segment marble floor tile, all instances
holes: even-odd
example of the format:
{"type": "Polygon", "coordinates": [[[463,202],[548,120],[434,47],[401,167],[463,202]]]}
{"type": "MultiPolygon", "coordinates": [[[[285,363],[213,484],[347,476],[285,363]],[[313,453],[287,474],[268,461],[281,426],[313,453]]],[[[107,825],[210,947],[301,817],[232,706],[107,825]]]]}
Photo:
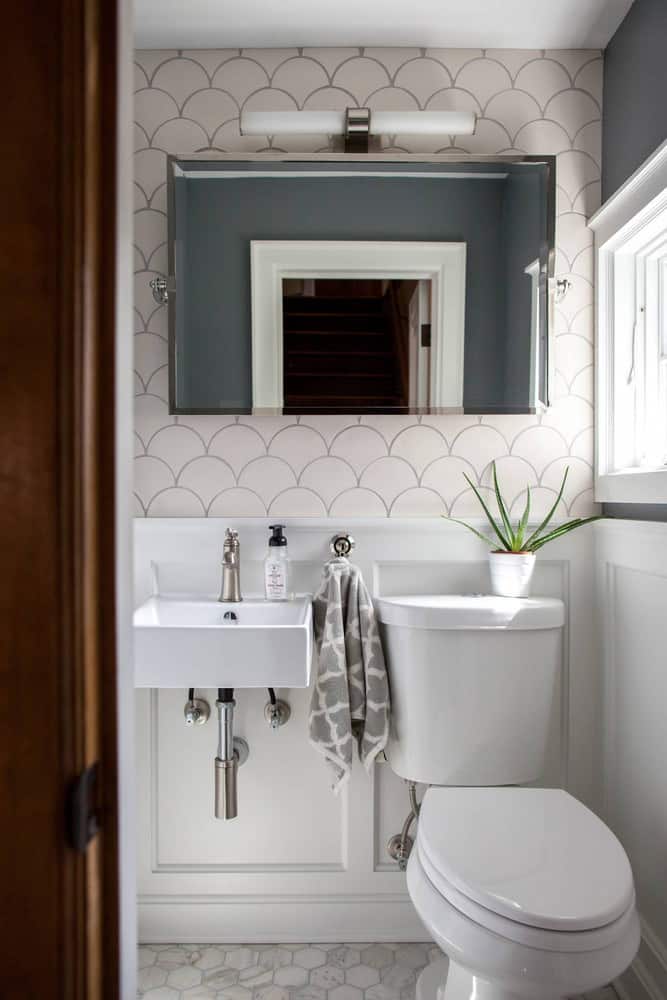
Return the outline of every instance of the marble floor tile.
{"type": "MultiPolygon", "coordinates": [[[[138,997],[148,1000],[414,1000],[416,979],[423,967],[441,957],[441,952],[431,943],[300,944],[280,945],[141,945],[138,954],[138,997]]],[[[611,986],[588,995],[581,1000],[618,1000],[611,986]]]]}

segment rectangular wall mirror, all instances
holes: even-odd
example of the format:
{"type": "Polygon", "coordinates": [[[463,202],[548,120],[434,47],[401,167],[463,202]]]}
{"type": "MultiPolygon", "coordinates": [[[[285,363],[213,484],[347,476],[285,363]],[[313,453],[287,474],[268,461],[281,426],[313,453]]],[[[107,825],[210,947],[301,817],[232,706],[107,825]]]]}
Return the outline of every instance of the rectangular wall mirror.
{"type": "Polygon", "coordinates": [[[550,351],[550,279],[553,275],[555,204],[555,163],[553,157],[504,157],[489,159],[406,156],[252,156],[203,154],[168,159],[170,388],[170,408],[172,413],[355,413],[538,412],[548,404],[550,351]]]}

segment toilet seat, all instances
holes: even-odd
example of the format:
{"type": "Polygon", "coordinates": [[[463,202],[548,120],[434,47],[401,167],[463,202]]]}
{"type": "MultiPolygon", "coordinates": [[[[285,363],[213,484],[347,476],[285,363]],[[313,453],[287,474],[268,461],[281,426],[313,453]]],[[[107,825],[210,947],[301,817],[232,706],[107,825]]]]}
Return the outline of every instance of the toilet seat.
{"type": "Polygon", "coordinates": [[[425,871],[418,850],[414,849],[410,855],[407,872],[407,881],[410,897],[426,929],[448,958],[438,964],[433,977],[422,974],[417,991],[418,1000],[447,1000],[446,984],[453,966],[464,979],[466,990],[453,992],[455,996],[482,996],[488,1000],[508,1000],[509,996],[526,1000],[552,1000],[556,997],[580,996],[614,980],[629,966],[637,951],[640,939],[639,922],[635,908],[631,907],[624,916],[605,928],[579,932],[546,931],[509,921],[511,936],[501,930],[497,922],[506,920],[489,911],[482,922],[472,919],[452,904],[431,882],[425,871]],[[512,939],[522,934],[532,936],[522,941],[512,939]]]}
{"type": "Polygon", "coordinates": [[[568,953],[572,954],[597,950],[612,945],[624,936],[635,917],[634,892],[631,904],[622,916],[601,928],[578,931],[556,931],[530,926],[500,915],[478,904],[461,893],[433,868],[421,845],[417,843],[415,851],[419,865],[434,890],[448,903],[462,914],[483,928],[510,942],[549,952],[568,953]]]}
{"type": "Polygon", "coordinates": [[[567,950],[586,950],[599,947],[618,933],[624,917],[634,912],[634,891],[632,873],[626,853],[614,835],[593,813],[566,792],[558,789],[441,787],[428,789],[421,808],[416,849],[425,874],[436,890],[463,914],[507,938],[536,947],[561,950],[567,937],[567,950]]]}

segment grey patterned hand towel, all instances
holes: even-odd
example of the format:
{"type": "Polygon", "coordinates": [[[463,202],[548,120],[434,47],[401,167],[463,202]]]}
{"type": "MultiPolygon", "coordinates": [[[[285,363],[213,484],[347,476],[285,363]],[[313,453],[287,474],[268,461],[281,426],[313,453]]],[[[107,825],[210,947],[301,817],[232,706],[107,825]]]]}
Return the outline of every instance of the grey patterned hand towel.
{"type": "Polygon", "coordinates": [[[389,728],[389,688],[383,652],[372,602],[360,570],[345,558],[335,558],[325,564],[322,583],[313,601],[314,634],[319,659],[310,712],[310,742],[328,760],[333,772],[333,787],[336,792],[345,784],[351,772],[354,742],[358,744],[359,755],[367,770],[386,745],[389,728]]]}

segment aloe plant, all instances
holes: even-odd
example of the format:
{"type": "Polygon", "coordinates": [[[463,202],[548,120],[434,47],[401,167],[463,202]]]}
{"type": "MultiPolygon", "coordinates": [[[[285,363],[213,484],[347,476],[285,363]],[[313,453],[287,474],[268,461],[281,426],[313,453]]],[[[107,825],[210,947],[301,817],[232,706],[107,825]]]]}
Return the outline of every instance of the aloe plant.
{"type": "Polygon", "coordinates": [[[516,527],[512,525],[506,504],[501,493],[494,460],[492,467],[494,489],[500,517],[500,522],[492,515],[479,490],[465,472],[464,477],[474,492],[481,505],[495,535],[495,539],[489,537],[465,522],[456,518],[446,518],[465,527],[484,541],[495,551],[502,551],[510,553],[534,553],[547,543],[556,539],[585,524],[600,519],[601,515],[573,519],[547,530],[562,497],[570,467],[566,468],[556,500],[546,516],[535,530],[529,534],[528,525],[531,507],[530,486],[526,487],[526,505],[516,527]]]}

